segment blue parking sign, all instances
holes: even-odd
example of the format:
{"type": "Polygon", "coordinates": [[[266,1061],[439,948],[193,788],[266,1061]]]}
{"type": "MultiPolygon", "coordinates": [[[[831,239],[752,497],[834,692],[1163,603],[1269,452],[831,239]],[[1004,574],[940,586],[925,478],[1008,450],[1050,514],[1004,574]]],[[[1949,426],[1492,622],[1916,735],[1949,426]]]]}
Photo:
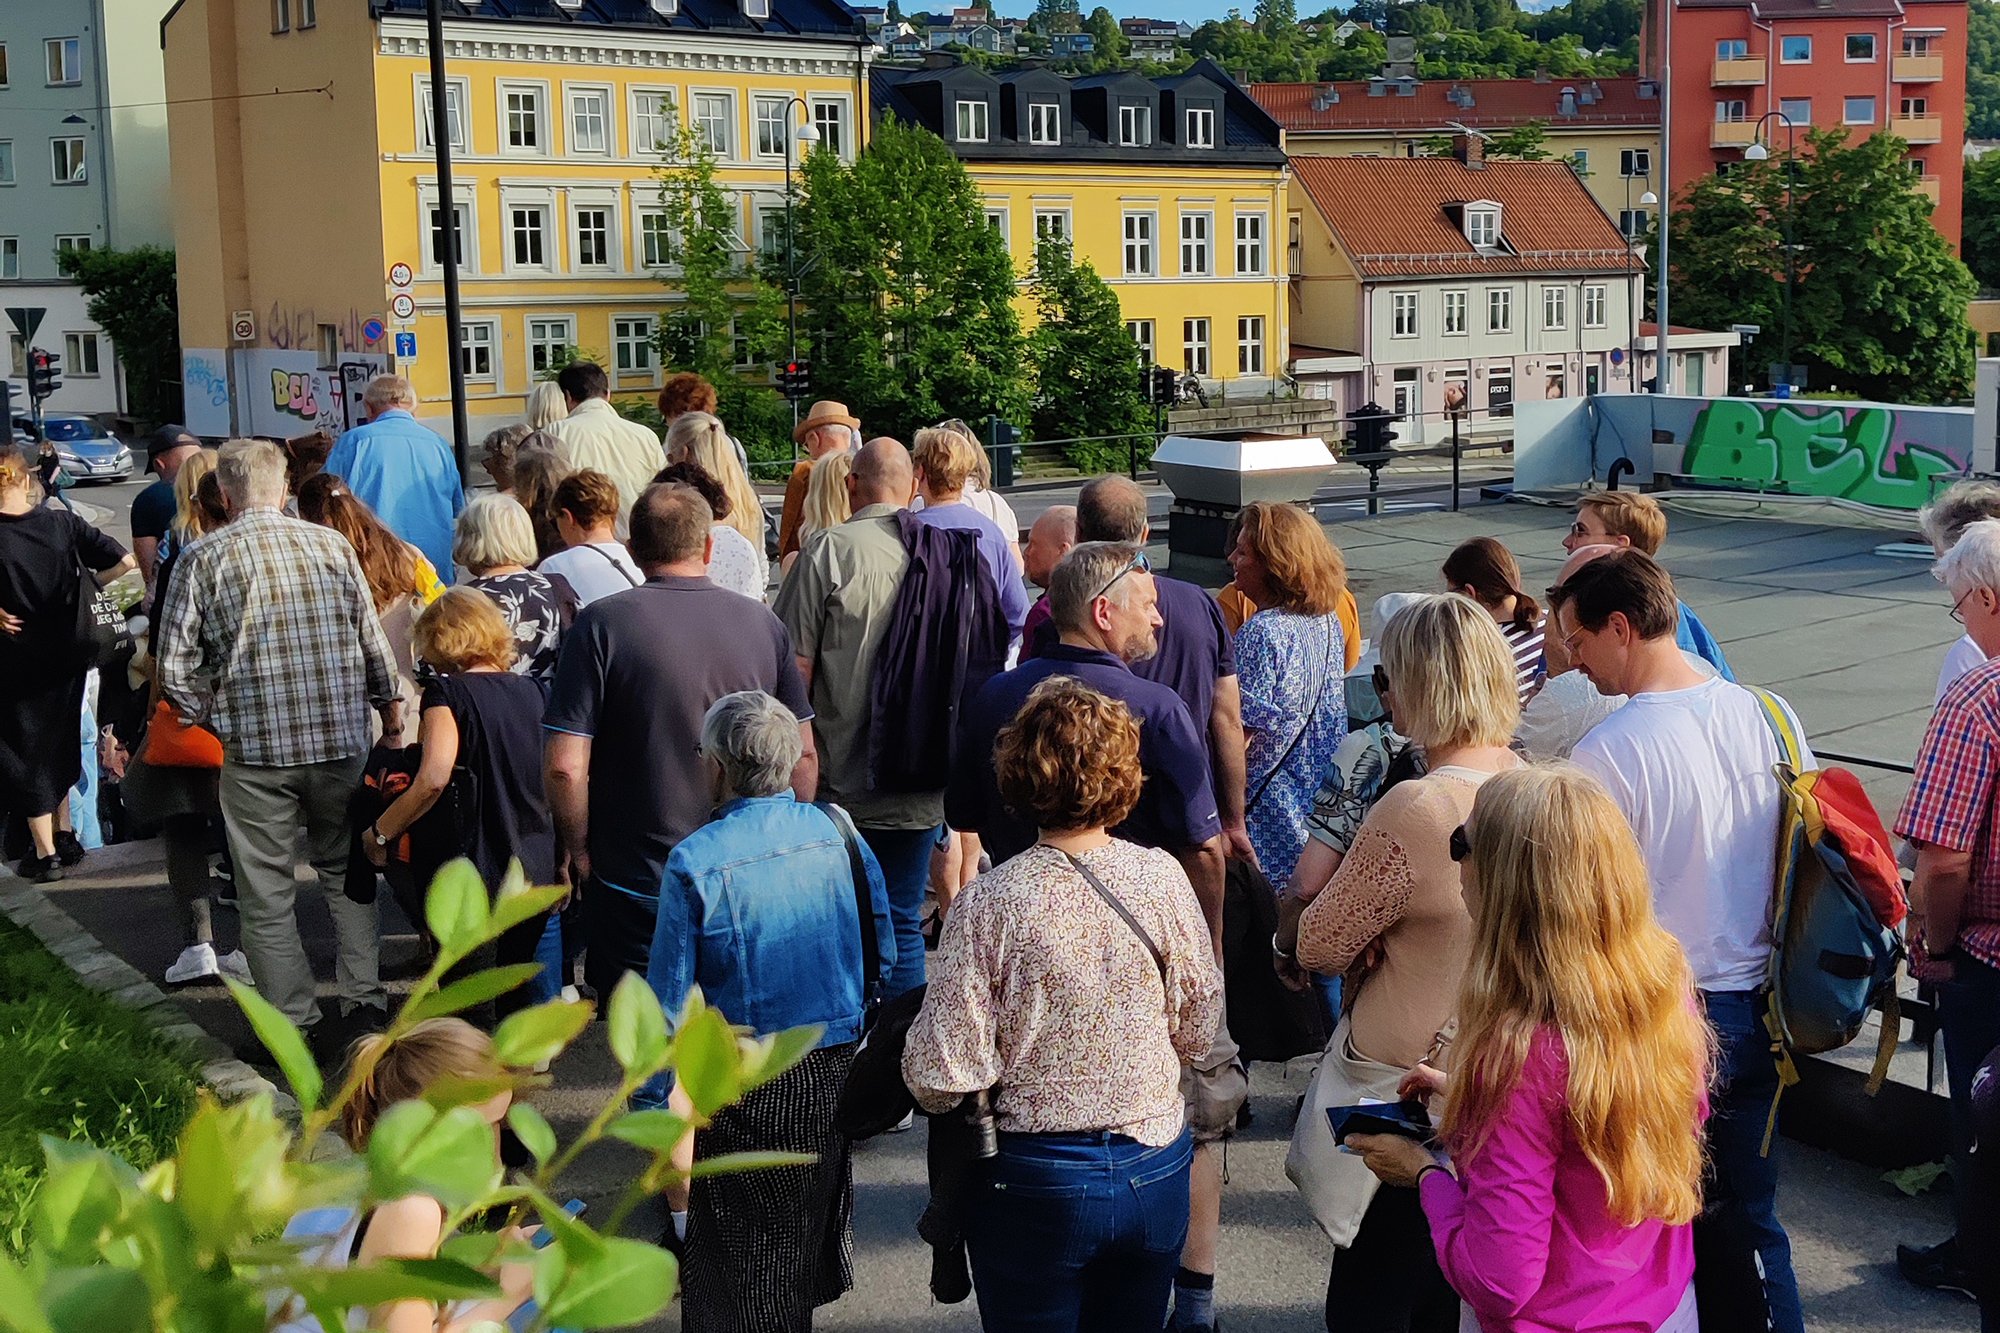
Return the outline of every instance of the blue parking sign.
{"type": "Polygon", "coordinates": [[[395,336],[395,355],[400,359],[414,359],[417,355],[417,339],[415,333],[405,332],[398,332],[395,336]]]}

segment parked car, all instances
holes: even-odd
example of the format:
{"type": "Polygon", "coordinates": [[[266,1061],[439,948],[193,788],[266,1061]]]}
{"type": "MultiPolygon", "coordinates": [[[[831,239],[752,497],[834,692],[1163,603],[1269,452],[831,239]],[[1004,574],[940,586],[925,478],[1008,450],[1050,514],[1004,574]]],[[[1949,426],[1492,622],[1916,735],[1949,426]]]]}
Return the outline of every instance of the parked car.
{"type": "MultiPolygon", "coordinates": [[[[71,413],[43,413],[42,432],[55,447],[63,470],[73,481],[115,481],[127,479],[135,473],[135,462],[131,449],[88,416],[71,413]]],[[[33,440],[32,417],[16,411],[12,425],[17,440],[33,440]]]]}

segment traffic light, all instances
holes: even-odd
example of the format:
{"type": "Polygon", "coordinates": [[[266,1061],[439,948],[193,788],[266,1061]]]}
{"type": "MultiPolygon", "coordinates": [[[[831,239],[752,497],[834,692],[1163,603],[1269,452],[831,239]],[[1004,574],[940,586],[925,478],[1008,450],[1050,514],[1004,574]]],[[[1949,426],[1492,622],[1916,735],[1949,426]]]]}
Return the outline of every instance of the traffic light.
{"type": "Polygon", "coordinates": [[[61,356],[36,347],[29,352],[27,382],[29,396],[37,402],[50,397],[61,388],[61,356]]]}
{"type": "Polygon", "coordinates": [[[1351,429],[1349,440],[1351,453],[1378,454],[1386,452],[1399,434],[1391,428],[1390,423],[1401,418],[1391,414],[1371,400],[1355,410],[1349,418],[1351,429]]]}
{"type": "Polygon", "coordinates": [[[1171,368],[1163,366],[1153,366],[1149,373],[1149,384],[1146,401],[1157,405],[1170,406],[1178,401],[1177,376],[1171,368]]]}
{"type": "Polygon", "coordinates": [[[799,401],[811,397],[809,365],[803,361],[793,360],[778,364],[777,383],[782,394],[790,400],[799,401]]]}

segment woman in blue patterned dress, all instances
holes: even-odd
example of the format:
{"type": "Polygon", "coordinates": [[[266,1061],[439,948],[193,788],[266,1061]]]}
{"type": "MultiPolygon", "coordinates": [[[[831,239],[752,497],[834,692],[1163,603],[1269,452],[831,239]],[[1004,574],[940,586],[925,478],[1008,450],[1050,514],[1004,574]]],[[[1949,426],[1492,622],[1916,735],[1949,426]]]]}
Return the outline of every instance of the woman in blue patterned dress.
{"type": "Polygon", "coordinates": [[[1335,611],[1347,578],[1343,559],[1315,518],[1294,505],[1259,502],[1244,507],[1230,561],[1237,587],[1261,609],[1238,630],[1234,643],[1241,691],[1247,765],[1246,803],[1249,838],[1264,874],[1275,887],[1285,885],[1302,850],[1320,779],[1346,732],[1343,629],[1335,611]]]}

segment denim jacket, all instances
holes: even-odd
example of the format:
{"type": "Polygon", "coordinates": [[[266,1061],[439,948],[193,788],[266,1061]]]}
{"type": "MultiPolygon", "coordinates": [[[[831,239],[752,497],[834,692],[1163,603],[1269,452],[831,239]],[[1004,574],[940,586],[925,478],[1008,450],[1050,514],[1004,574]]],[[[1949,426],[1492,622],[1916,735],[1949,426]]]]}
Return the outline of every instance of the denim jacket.
{"type": "Polygon", "coordinates": [[[771,797],[734,799],[674,848],[664,874],[647,979],[671,1017],[679,1012],[691,985],[701,985],[707,1002],[731,1021],[763,1034],[805,1024],[825,1024],[822,1046],[852,1042],[860,1037],[865,998],[890,974],[896,951],[883,872],[869,847],[860,844],[880,954],[880,976],[863,988],[863,956],[850,858],[840,831],[827,813],[784,792],[771,797]]]}

